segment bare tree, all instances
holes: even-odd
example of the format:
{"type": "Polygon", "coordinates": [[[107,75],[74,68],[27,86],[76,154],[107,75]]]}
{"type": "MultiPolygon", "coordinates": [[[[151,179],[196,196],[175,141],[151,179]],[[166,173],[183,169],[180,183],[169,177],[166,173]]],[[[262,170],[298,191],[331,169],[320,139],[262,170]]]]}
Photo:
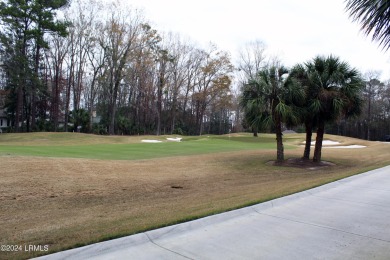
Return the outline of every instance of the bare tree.
{"type": "Polygon", "coordinates": [[[64,38],[57,36],[53,36],[50,41],[52,46],[46,53],[46,63],[50,70],[50,74],[51,78],[50,82],[51,90],[51,103],[50,116],[54,131],[58,131],[59,121],[61,113],[61,100],[60,96],[63,90],[64,86],[65,72],[64,74],[65,59],[68,52],[69,42],[64,38]]]}
{"type": "Polygon", "coordinates": [[[371,134],[370,132],[372,116],[372,102],[376,99],[379,94],[380,90],[383,85],[383,83],[382,83],[378,80],[380,76],[380,72],[378,71],[369,71],[364,75],[365,81],[365,87],[363,90],[364,94],[366,97],[367,112],[365,121],[366,121],[367,128],[366,137],[367,140],[371,140],[371,134]]]}
{"type": "Polygon", "coordinates": [[[200,73],[198,83],[195,89],[195,93],[192,95],[195,102],[196,112],[196,119],[199,135],[201,135],[203,131],[203,124],[205,120],[204,116],[208,105],[215,100],[218,95],[225,91],[230,91],[231,80],[230,75],[233,71],[233,67],[230,61],[230,57],[226,52],[218,51],[215,46],[210,46],[210,51],[203,51],[203,59],[200,73]]]}
{"type": "Polygon", "coordinates": [[[191,89],[186,87],[186,83],[188,79],[189,73],[187,73],[188,66],[187,66],[193,47],[187,43],[183,42],[179,35],[169,34],[169,41],[170,51],[173,58],[169,64],[170,78],[169,92],[170,96],[169,100],[170,106],[170,133],[173,134],[175,130],[179,107],[179,95],[186,92],[186,89],[191,89]]]}
{"type": "MultiPolygon", "coordinates": [[[[266,45],[260,40],[257,40],[246,43],[239,51],[238,54],[238,58],[236,62],[236,77],[238,88],[240,89],[251,80],[256,78],[258,73],[268,65],[268,64],[273,63],[267,55],[266,52],[266,45]]],[[[258,126],[252,124],[251,126],[254,136],[258,137],[258,126]]],[[[237,116],[240,116],[240,113],[237,113],[237,116]]],[[[272,65],[278,66],[274,64],[272,65]]]]}
{"type": "Polygon", "coordinates": [[[236,66],[239,72],[241,72],[238,75],[240,82],[255,78],[257,73],[263,68],[267,65],[266,45],[260,40],[255,40],[244,45],[244,47],[239,50],[238,55],[237,65],[236,66]]]}
{"type": "Polygon", "coordinates": [[[115,134],[115,118],[117,106],[118,91],[121,83],[123,83],[125,67],[133,51],[140,47],[140,36],[144,29],[143,22],[143,17],[140,13],[116,4],[112,4],[109,8],[110,15],[105,23],[101,34],[99,40],[100,45],[104,52],[107,63],[107,84],[109,119],[109,134],[115,134]]]}

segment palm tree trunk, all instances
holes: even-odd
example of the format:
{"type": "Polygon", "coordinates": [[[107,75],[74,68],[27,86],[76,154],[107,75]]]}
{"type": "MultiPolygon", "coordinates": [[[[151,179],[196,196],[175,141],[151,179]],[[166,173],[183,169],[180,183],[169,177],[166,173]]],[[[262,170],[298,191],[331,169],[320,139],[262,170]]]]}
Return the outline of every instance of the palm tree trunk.
{"type": "Polygon", "coordinates": [[[306,139],[304,153],[302,159],[306,159],[308,160],[310,156],[311,145],[312,133],[312,122],[305,122],[306,139]]]}
{"type": "Polygon", "coordinates": [[[323,140],[325,123],[321,120],[319,123],[317,131],[315,147],[313,159],[313,162],[320,162],[321,160],[321,156],[322,144],[323,140]]]}
{"type": "Polygon", "coordinates": [[[284,149],[282,137],[281,122],[279,115],[277,115],[273,118],[275,118],[275,129],[277,145],[277,163],[283,162],[284,160],[284,149]]]}

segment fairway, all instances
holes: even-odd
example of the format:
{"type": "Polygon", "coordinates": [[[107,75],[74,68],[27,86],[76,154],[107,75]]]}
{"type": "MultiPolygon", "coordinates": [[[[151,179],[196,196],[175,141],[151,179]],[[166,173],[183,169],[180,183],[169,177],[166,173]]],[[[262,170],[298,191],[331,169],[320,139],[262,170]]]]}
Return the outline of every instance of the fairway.
{"type": "MultiPolygon", "coordinates": [[[[257,139],[248,134],[239,134],[223,136],[184,137],[182,142],[167,142],[165,136],[99,136],[69,133],[36,133],[32,134],[0,134],[0,245],[48,245],[48,252],[0,252],[0,259],[22,259],[156,228],[234,209],[304,190],[361,172],[387,165],[390,152],[390,144],[326,135],[326,139],[338,141],[343,145],[363,145],[368,147],[360,149],[323,149],[323,159],[332,162],[335,166],[310,169],[272,166],[268,162],[276,158],[275,136],[262,134],[257,139]],[[140,142],[144,139],[157,139],[164,142],[153,144],[140,142]]],[[[302,142],[305,136],[301,134],[284,135],[286,158],[299,158],[303,151],[302,142]]]]}
{"type": "MultiPolygon", "coordinates": [[[[8,139],[6,135],[0,136],[0,155],[19,156],[61,157],[72,158],[82,158],[108,160],[131,160],[146,159],[184,155],[191,155],[245,150],[268,149],[274,149],[277,145],[269,138],[249,138],[249,136],[228,137],[224,136],[220,137],[217,136],[193,137],[182,138],[182,142],[169,142],[163,137],[159,137],[160,143],[142,143],[141,138],[121,137],[103,137],[100,139],[95,137],[95,142],[93,142],[93,136],[81,134],[69,133],[54,134],[48,138],[44,138],[41,132],[37,134],[31,134],[32,138],[23,143],[23,138],[18,140],[16,135],[10,135],[8,139]],[[73,139],[73,142],[68,142],[73,139]]],[[[142,138],[148,140],[156,137],[147,136],[142,138]]],[[[291,146],[286,147],[291,149],[291,146]]]]}

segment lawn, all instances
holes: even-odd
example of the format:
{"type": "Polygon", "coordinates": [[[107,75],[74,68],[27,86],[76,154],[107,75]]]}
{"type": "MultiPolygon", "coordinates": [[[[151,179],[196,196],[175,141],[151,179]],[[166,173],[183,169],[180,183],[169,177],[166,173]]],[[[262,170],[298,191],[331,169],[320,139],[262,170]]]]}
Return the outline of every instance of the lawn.
{"type": "Polygon", "coordinates": [[[47,135],[40,133],[33,134],[22,134],[23,137],[19,139],[17,134],[12,134],[0,136],[0,155],[17,156],[61,157],[70,158],[83,158],[105,160],[133,160],[146,159],[184,155],[191,155],[235,151],[261,149],[273,149],[276,147],[274,142],[268,137],[259,138],[252,140],[244,136],[228,137],[222,136],[189,137],[183,138],[181,143],[167,141],[165,137],[155,137],[151,136],[137,137],[110,137],[104,136],[100,138],[92,135],[88,135],[71,133],[55,133],[47,135]],[[155,139],[163,141],[160,143],[142,143],[141,140],[155,140],[155,139]]]}
{"type": "MultiPolygon", "coordinates": [[[[238,134],[227,136],[184,137],[181,143],[166,142],[166,137],[144,136],[99,136],[68,133],[36,133],[32,134],[0,134],[0,245],[48,245],[49,252],[0,252],[0,259],[21,259],[144,231],[241,207],[268,200],[310,188],[371,169],[389,164],[390,144],[327,135],[326,138],[346,144],[358,144],[368,146],[361,149],[323,149],[323,159],[332,162],[336,165],[315,170],[272,166],[268,162],[276,157],[274,135],[265,135],[255,138],[248,134],[238,134]],[[162,143],[141,143],[141,139],[160,139],[162,143]]],[[[300,157],[303,151],[300,143],[305,139],[303,134],[285,135],[286,157],[300,157]]]]}

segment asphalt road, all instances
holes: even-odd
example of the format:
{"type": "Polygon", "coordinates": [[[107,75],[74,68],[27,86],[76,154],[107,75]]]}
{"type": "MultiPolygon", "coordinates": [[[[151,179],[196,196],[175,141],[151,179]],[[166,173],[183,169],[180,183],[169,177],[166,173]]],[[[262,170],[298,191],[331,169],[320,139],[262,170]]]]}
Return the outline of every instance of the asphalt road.
{"type": "Polygon", "coordinates": [[[177,259],[334,259],[390,259],[390,166],[388,166],[296,194],[245,208],[135,235],[61,252],[39,258],[40,259],[177,259]]]}

